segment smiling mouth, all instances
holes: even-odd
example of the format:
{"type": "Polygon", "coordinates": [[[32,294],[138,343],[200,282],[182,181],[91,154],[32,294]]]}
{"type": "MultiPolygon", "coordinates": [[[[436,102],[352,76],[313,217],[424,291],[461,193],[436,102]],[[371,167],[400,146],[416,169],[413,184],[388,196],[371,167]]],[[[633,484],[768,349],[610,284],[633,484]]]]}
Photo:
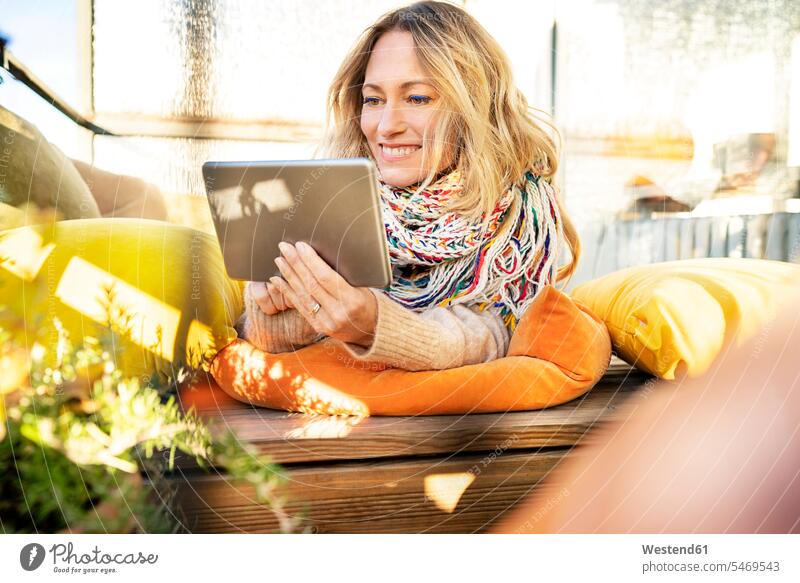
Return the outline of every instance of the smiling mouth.
{"type": "Polygon", "coordinates": [[[380,145],[381,153],[384,159],[390,161],[394,161],[408,157],[421,148],[421,146],[415,145],[407,145],[391,147],[381,144],[380,145]]]}

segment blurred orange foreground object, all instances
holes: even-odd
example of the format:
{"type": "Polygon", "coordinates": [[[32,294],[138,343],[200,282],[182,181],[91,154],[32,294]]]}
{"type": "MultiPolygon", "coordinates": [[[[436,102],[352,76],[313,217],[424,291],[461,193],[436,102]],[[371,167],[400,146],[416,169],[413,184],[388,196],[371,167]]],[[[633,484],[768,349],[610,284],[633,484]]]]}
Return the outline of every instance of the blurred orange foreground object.
{"type": "Polygon", "coordinates": [[[800,533],[800,372],[796,355],[800,340],[798,296],[783,305],[778,317],[757,337],[738,349],[729,349],[703,377],[680,383],[662,383],[631,398],[625,419],[594,433],[587,445],[578,448],[550,477],[546,495],[534,495],[511,512],[492,531],[503,533],[800,533]]]}
{"type": "Polygon", "coordinates": [[[611,349],[610,339],[605,324],[584,307],[552,287],[544,288],[520,321],[510,343],[507,356],[494,361],[445,370],[412,372],[353,360],[329,338],[294,352],[272,354],[261,351],[244,341],[236,340],[220,352],[212,363],[211,372],[220,387],[237,400],[276,409],[336,415],[384,415],[393,416],[498,412],[539,409],[561,404],[583,395],[599,381],[609,364],[611,349]]]}

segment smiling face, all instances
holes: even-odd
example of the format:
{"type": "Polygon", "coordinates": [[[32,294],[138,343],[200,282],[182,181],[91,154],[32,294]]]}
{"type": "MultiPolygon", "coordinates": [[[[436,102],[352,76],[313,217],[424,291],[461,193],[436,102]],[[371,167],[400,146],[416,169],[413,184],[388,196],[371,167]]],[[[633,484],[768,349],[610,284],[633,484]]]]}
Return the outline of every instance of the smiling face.
{"type": "MultiPolygon", "coordinates": [[[[360,125],[383,181],[392,186],[399,187],[410,186],[423,180],[430,170],[422,156],[431,146],[425,142],[432,140],[440,98],[430,80],[424,72],[417,57],[413,38],[408,31],[389,31],[377,40],[369,59],[362,88],[362,106],[360,125]]],[[[447,168],[449,162],[444,159],[437,171],[447,168]]]]}

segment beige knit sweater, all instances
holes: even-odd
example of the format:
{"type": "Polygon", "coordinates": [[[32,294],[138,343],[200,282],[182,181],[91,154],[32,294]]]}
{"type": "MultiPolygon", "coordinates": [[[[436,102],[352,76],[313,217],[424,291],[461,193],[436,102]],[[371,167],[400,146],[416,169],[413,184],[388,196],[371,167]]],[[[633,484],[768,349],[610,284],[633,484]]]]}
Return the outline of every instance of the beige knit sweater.
{"type": "MultiPolygon", "coordinates": [[[[347,351],[355,361],[369,363],[382,363],[388,366],[412,371],[421,370],[439,370],[494,360],[506,355],[511,333],[497,314],[459,305],[448,307],[433,307],[419,314],[397,303],[380,290],[369,288],[378,301],[377,323],[372,345],[368,348],[331,338],[326,341],[336,343],[347,351]]],[[[325,334],[318,334],[303,316],[295,308],[272,315],[265,314],[249,294],[251,286],[264,284],[250,282],[245,289],[245,313],[237,325],[240,336],[258,348],[271,353],[290,351],[326,338],[325,334]]]]}

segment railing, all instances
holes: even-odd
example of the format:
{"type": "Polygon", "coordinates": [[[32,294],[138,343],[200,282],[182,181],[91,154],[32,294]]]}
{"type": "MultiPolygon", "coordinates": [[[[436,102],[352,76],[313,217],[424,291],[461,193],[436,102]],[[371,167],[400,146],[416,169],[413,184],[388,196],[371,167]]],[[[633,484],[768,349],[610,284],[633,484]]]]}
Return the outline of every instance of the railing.
{"type": "Polygon", "coordinates": [[[24,84],[47,102],[53,107],[73,121],[73,122],[97,135],[115,135],[115,134],[93,123],[82,115],[59,96],[32,72],[7,49],[7,39],[0,37],[0,66],[7,71],[17,80],[24,84]]]}
{"type": "Polygon", "coordinates": [[[800,213],[787,211],[764,214],[703,217],[685,216],[632,220],[617,220],[589,225],[581,230],[582,256],[570,287],[616,270],[638,265],[682,259],[705,257],[739,257],[769,259],[783,261],[800,262],[800,213]]]}

